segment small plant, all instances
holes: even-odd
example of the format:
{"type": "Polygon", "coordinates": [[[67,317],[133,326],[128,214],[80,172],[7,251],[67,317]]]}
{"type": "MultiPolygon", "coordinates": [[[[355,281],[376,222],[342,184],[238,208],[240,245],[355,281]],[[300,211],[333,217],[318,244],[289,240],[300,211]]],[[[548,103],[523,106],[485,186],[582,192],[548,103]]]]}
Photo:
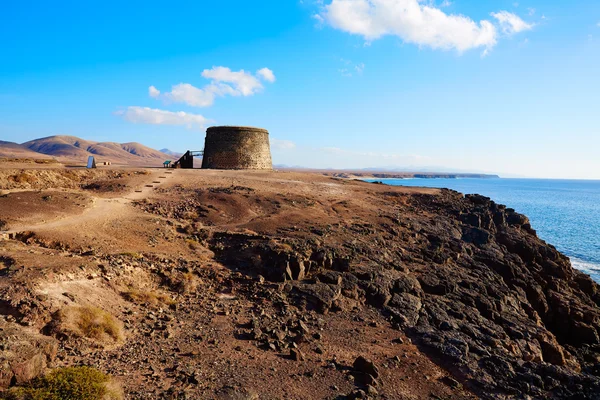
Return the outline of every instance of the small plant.
{"type": "Polygon", "coordinates": [[[157,292],[143,291],[132,289],[122,293],[123,297],[127,300],[139,304],[149,304],[155,306],[161,304],[170,305],[176,303],[169,296],[163,293],[157,292]]]}
{"type": "Polygon", "coordinates": [[[290,244],[286,243],[281,243],[272,239],[269,241],[269,245],[272,249],[285,253],[293,253],[294,251],[293,247],[290,244]]]}
{"type": "Polygon", "coordinates": [[[133,259],[142,259],[143,257],[143,255],[139,253],[135,252],[125,252],[120,254],[122,256],[129,257],[133,259]]]}
{"type": "Polygon", "coordinates": [[[196,290],[200,282],[198,277],[192,272],[187,272],[185,273],[179,273],[169,279],[170,280],[169,285],[174,290],[179,293],[183,294],[193,292],[196,290]]]}
{"type": "Polygon", "coordinates": [[[89,306],[79,308],[79,319],[77,325],[85,337],[101,340],[105,334],[107,335],[116,341],[122,340],[122,329],[119,323],[113,316],[101,309],[89,306]]]}
{"type": "Polygon", "coordinates": [[[112,344],[119,342],[123,339],[123,329],[121,323],[113,316],[107,312],[99,308],[91,306],[71,306],[61,310],[58,315],[58,331],[67,334],[72,334],[76,336],[90,339],[103,344],[112,344]]]}
{"type": "Polygon", "coordinates": [[[33,183],[37,181],[38,179],[34,176],[24,171],[14,176],[13,175],[12,180],[17,183],[33,183]]]}
{"type": "Polygon", "coordinates": [[[198,243],[196,240],[188,238],[189,239],[185,239],[185,241],[188,246],[191,250],[197,250],[198,244],[198,243]]]}
{"type": "Polygon", "coordinates": [[[195,220],[199,219],[199,216],[197,212],[193,211],[188,211],[184,213],[182,217],[186,220],[195,220]]]}
{"type": "Polygon", "coordinates": [[[34,380],[25,386],[12,388],[8,393],[7,399],[13,400],[122,400],[123,396],[122,391],[113,382],[109,376],[93,368],[83,366],[55,369],[45,376],[34,380]]]}

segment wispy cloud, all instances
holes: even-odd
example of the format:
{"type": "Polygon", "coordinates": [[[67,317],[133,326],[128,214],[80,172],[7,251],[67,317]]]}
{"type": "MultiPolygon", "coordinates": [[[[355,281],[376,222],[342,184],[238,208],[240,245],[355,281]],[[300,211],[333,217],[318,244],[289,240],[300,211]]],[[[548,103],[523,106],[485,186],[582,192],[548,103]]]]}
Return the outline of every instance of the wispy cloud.
{"type": "Polygon", "coordinates": [[[267,68],[263,68],[257,71],[256,75],[243,70],[237,71],[233,71],[229,68],[220,66],[205,70],[201,73],[203,78],[210,80],[210,83],[201,88],[196,87],[189,83],[180,83],[172,87],[170,92],[162,93],[152,85],[149,89],[149,96],[155,98],[161,98],[167,102],[174,103],[183,103],[193,107],[208,107],[213,105],[216,97],[233,96],[251,96],[263,90],[264,88],[262,81],[273,83],[276,79],[273,71],[267,68]]]}
{"type": "Polygon", "coordinates": [[[131,106],[126,109],[115,112],[115,114],[121,117],[128,122],[144,124],[185,126],[189,129],[195,128],[202,129],[211,121],[201,115],[188,113],[180,111],[178,112],[174,112],[158,109],[153,109],[146,107],[131,106]]]}
{"type": "MultiPolygon", "coordinates": [[[[337,29],[361,36],[369,43],[384,36],[390,35],[399,37],[406,42],[435,49],[463,51],[478,48],[489,50],[495,46],[499,37],[497,26],[489,20],[475,21],[468,17],[461,15],[447,14],[431,2],[425,2],[418,0],[332,0],[323,6],[319,14],[322,20],[337,29]]],[[[531,28],[531,25],[524,22],[518,16],[501,10],[496,18],[504,31],[517,32],[531,28]]],[[[444,2],[441,6],[450,4],[444,2]]]]}
{"type": "Polygon", "coordinates": [[[154,98],[158,98],[160,95],[160,91],[153,86],[150,86],[148,90],[149,94],[150,97],[154,98]]]}
{"type": "Polygon", "coordinates": [[[346,77],[347,78],[352,77],[354,73],[361,76],[365,68],[365,64],[363,63],[354,64],[351,60],[348,60],[341,57],[340,61],[343,65],[343,67],[338,69],[338,71],[342,77],[346,77]]]}
{"type": "Polygon", "coordinates": [[[274,138],[271,138],[270,141],[271,148],[278,150],[288,150],[295,149],[297,145],[293,142],[288,140],[282,140],[274,138]]]}
{"type": "Polygon", "coordinates": [[[491,13],[490,15],[496,19],[499,23],[502,30],[505,34],[511,34],[518,33],[524,31],[533,29],[533,24],[526,23],[526,22],[516,15],[506,11],[502,11],[497,13],[491,13]]]}
{"type": "Polygon", "coordinates": [[[316,21],[315,26],[320,29],[321,28],[323,27],[325,21],[323,17],[319,14],[314,14],[310,17],[316,21]]]}
{"type": "Polygon", "coordinates": [[[276,78],[273,72],[273,71],[268,68],[263,68],[257,71],[257,75],[261,77],[268,82],[272,83],[276,81],[276,78]]]}
{"type": "Polygon", "coordinates": [[[213,105],[217,93],[221,93],[216,85],[210,85],[203,89],[200,89],[188,83],[180,83],[172,87],[171,91],[162,95],[162,98],[169,102],[178,103],[184,103],[193,107],[208,107],[213,105]]]}

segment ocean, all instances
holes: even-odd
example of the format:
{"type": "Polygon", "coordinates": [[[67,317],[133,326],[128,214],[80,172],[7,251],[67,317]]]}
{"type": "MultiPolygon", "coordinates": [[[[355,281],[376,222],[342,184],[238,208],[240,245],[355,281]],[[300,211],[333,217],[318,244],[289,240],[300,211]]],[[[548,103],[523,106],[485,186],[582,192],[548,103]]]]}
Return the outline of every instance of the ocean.
{"type": "Polygon", "coordinates": [[[574,180],[516,179],[473,179],[463,178],[459,179],[373,179],[368,181],[380,181],[389,185],[446,188],[458,191],[464,194],[476,193],[489,197],[497,203],[504,204],[529,217],[533,228],[537,231],[539,237],[554,246],[570,258],[574,267],[589,274],[595,281],[600,283],[600,181],[574,180]]]}

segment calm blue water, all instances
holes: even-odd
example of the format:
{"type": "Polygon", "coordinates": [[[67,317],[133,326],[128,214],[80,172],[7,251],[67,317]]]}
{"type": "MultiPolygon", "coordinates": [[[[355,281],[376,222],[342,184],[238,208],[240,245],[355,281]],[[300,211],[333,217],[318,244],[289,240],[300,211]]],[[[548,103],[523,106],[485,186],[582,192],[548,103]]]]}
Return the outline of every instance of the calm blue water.
{"type": "Polygon", "coordinates": [[[497,203],[504,204],[529,217],[533,228],[537,230],[538,236],[549,243],[571,258],[573,266],[589,274],[600,284],[600,181],[523,179],[375,179],[369,181],[380,181],[390,185],[447,188],[466,194],[476,193],[489,197],[497,203]]]}

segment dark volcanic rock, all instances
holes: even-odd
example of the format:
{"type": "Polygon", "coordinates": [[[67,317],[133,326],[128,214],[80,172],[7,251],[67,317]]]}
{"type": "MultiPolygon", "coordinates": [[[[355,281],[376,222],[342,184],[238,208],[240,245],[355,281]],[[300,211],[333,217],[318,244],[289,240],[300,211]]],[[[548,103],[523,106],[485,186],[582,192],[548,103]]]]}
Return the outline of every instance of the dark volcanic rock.
{"type": "Polygon", "coordinates": [[[370,375],[375,378],[379,378],[379,370],[371,360],[367,359],[362,356],[360,356],[354,361],[353,366],[354,370],[366,374],[370,375]]]}
{"type": "Polygon", "coordinates": [[[0,320],[0,359],[2,362],[0,365],[0,390],[15,384],[24,384],[32,379],[44,374],[49,363],[55,359],[57,352],[58,342],[53,338],[34,333],[16,324],[7,322],[0,320]]]}
{"type": "MultiPolygon", "coordinates": [[[[212,247],[225,263],[235,254],[235,266],[245,265],[273,281],[292,280],[287,289],[290,301],[299,306],[324,312],[338,309],[346,301],[355,306],[367,305],[377,308],[436,361],[450,371],[458,382],[468,387],[484,399],[509,398],[529,396],[536,398],[598,398],[600,391],[600,293],[598,285],[587,276],[573,269],[568,258],[538,238],[526,217],[479,195],[464,195],[443,189],[439,195],[404,195],[391,192],[382,194],[387,202],[394,202],[394,212],[379,211],[380,224],[360,223],[328,228],[328,241],[316,243],[299,236],[287,235],[285,247],[275,245],[272,237],[244,237],[222,234],[215,240],[212,247]]],[[[355,367],[357,373],[375,379],[378,375],[355,367]]]]}

